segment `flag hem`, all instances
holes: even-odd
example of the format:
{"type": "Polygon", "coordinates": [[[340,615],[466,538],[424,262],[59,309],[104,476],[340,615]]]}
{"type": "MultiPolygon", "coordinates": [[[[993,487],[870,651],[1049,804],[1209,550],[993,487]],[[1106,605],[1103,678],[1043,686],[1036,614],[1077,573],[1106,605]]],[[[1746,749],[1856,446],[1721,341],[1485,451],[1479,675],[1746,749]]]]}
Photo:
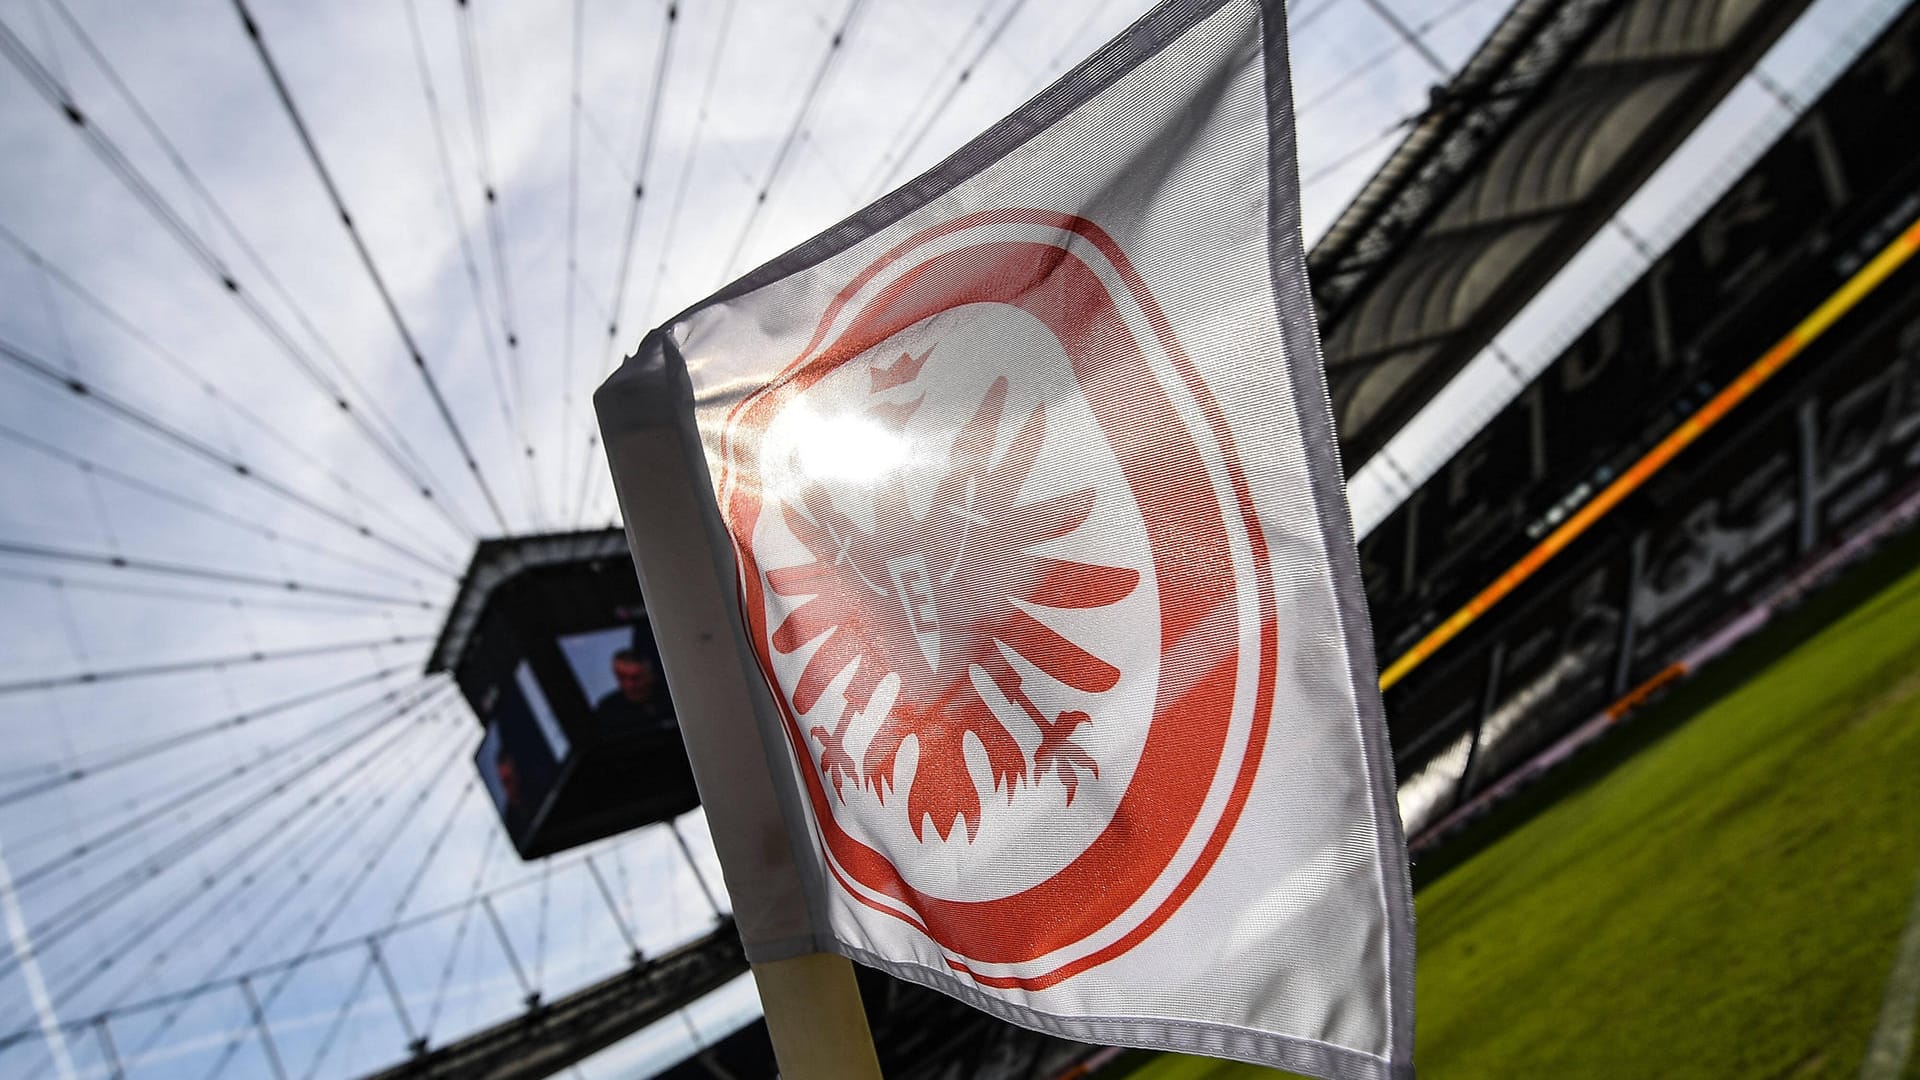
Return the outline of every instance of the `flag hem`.
{"type": "Polygon", "coordinates": [[[942,993],[1004,1021],[1045,1034],[1076,1041],[1152,1050],[1165,1050],[1240,1061],[1333,1080],[1414,1080],[1411,1066],[1380,1055],[1296,1035],[1282,1034],[1215,1022],[1186,1019],[1115,1016],[1063,1016],[1042,1012],[998,998],[923,965],[890,960],[836,939],[828,950],[893,976],[942,993]]]}
{"type": "Polygon", "coordinates": [[[1382,903],[1386,913],[1387,1059],[1412,1076],[1415,950],[1413,904],[1406,843],[1399,813],[1368,609],[1360,573],[1336,431],[1305,258],[1290,67],[1284,0],[1257,4],[1262,30],[1268,117],[1268,190],[1270,282],[1307,469],[1345,651],[1374,828],[1382,903]],[[1275,198],[1279,192],[1293,192],[1293,199],[1275,198]]]}

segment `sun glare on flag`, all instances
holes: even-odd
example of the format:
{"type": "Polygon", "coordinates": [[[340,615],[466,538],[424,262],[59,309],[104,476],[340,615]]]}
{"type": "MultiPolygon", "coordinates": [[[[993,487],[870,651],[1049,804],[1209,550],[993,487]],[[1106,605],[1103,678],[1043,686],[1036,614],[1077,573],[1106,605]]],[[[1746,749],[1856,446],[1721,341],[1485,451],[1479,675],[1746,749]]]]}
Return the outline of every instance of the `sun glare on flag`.
{"type": "Polygon", "coordinates": [[[856,416],[826,417],[812,411],[789,419],[794,426],[794,441],[800,470],[814,479],[862,481],[874,479],[901,466],[909,451],[909,442],[898,433],[890,431],[879,422],[856,416]]]}

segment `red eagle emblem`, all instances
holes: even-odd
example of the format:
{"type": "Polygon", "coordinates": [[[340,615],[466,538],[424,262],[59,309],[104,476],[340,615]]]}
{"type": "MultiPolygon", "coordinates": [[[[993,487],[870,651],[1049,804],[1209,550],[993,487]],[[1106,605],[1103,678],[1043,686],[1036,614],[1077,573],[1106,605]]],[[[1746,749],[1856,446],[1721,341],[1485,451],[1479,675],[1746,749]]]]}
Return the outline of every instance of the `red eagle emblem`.
{"type": "MultiPolygon", "coordinates": [[[[871,488],[871,529],[861,527],[816,481],[779,506],[787,527],[809,552],[812,561],[768,572],[771,591],[799,602],[772,633],[772,647],[785,655],[825,638],[806,663],[790,698],[797,713],[810,713],[830,684],[852,667],[844,693],[848,711],[833,727],[815,723],[809,733],[820,746],[819,767],[843,802],[848,779],[885,802],[893,787],[898,754],[909,736],[917,741],[919,759],[906,783],[906,812],[916,837],[923,840],[926,820],[943,840],[964,820],[970,841],[981,827],[981,792],[969,770],[963,740],[971,732],[983,747],[994,792],[1056,777],[1071,803],[1084,774],[1098,778],[1098,764],[1072,737],[1091,717],[1077,709],[1049,717],[1034,701],[1002,646],[1064,686],[1089,694],[1105,693],[1119,683],[1120,670],[1045,625],[1023,608],[1084,609],[1109,606],[1129,596],[1141,580],[1137,571],[1048,557],[1035,549],[1072,533],[1089,519],[1097,499],[1092,487],[1027,501],[1021,494],[1048,435],[1045,405],[1034,405],[1010,439],[1002,440],[1009,381],[996,379],[952,443],[949,461],[926,512],[915,512],[898,473],[871,488]],[[889,674],[899,677],[899,691],[858,762],[844,745],[853,712],[864,712],[889,674]],[[983,697],[975,675],[980,672],[1031,724],[1032,755],[983,697]]],[[[875,395],[913,383],[932,350],[869,371],[875,395]]],[[[897,431],[924,398],[870,406],[867,414],[897,431]]]]}
{"type": "MultiPolygon", "coordinates": [[[[949,966],[986,986],[1042,990],[1133,949],[1185,903],[1221,852],[1253,785],[1271,713],[1278,630],[1266,544],[1221,410],[1167,317],[1117,243],[1092,221],[1047,210],[985,209],[917,230],[852,275],[822,310],[811,338],[776,375],[725,406],[716,489],[740,567],[741,610],[837,894],[878,942],[893,930],[861,914],[897,921],[940,946],[949,966]]],[[[732,390],[749,387],[754,373],[736,363],[712,373],[732,390]]]]}

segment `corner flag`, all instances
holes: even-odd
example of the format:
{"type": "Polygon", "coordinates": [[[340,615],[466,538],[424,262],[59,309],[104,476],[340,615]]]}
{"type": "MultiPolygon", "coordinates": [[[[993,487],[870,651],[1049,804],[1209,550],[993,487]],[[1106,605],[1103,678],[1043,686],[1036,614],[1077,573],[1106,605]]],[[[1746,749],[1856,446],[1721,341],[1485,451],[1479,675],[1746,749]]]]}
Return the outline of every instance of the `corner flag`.
{"type": "Polygon", "coordinates": [[[1412,908],[1375,666],[1304,267],[1284,13],[1274,0],[1172,0],[943,164],[656,329],[595,397],[622,509],[741,934],[755,962],[830,951],[942,991],[1013,1022],[1074,1039],[1232,1057],[1340,1080],[1410,1076],[1413,986],[1412,908]]]}

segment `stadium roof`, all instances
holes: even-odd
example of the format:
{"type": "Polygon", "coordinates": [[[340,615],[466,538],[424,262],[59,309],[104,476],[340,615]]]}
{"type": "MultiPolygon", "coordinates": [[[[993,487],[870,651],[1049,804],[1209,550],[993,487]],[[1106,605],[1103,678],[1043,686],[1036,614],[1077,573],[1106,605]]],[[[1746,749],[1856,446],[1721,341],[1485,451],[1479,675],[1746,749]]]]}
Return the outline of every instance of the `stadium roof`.
{"type": "Polygon", "coordinates": [[[1319,303],[1329,383],[1348,468],[1356,470],[1468,362],[1555,272],[1601,227],[1806,6],[1804,0],[1520,0],[1457,77],[1439,89],[1404,141],[1315,246],[1309,259],[1319,303]]]}

